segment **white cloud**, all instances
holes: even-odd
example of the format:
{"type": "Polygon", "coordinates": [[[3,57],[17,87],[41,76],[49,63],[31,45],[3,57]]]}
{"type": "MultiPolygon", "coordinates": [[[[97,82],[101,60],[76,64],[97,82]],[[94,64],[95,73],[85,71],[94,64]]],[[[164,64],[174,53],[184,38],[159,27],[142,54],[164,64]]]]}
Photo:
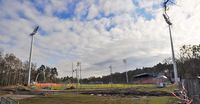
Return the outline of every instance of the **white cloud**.
{"type": "Polygon", "coordinates": [[[101,5],[101,7],[104,11],[105,15],[115,14],[119,15],[117,14],[126,13],[132,13],[134,11],[135,7],[132,2],[132,0],[122,0],[124,1],[118,0],[108,0],[110,1],[106,0],[101,0],[99,4],[101,5]]]}
{"type": "Polygon", "coordinates": [[[163,0],[137,0],[139,1],[135,0],[138,2],[138,5],[140,8],[144,8],[146,12],[155,13],[155,8],[159,8],[163,6],[163,4],[162,6],[163,0]]]}
{"type": "Polygon", "coordinates": [[[88,17],[89,21],[91,19],[93,19],[98,16],[99,12],[98,7],[97,6],[93,4],[94,5],[91,5],[88,11],[89,13],[88,12],[88,17]]]}

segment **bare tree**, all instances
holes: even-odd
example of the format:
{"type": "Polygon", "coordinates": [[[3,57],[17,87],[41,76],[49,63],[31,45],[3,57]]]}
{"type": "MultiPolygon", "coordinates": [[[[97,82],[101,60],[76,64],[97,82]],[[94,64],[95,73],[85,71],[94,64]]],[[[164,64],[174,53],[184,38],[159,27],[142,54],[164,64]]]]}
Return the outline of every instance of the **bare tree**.
{"type": "MultiPolygon", "coordinates": [[[[38,78],[40,76],[42,75],[43,77],[44,78],[39,80],[40,81],[44,80],[43,81],[44,83],[45,79],[45,67],[46,66],[42,65],[38,68],[37,73],[37,74],[35,78],[35,82],[38,82],[38,78]]],[[[40,77],[40,78],[41,78],[42,77],[40,77]]]]}
{"type": "Polygon", "coordinates": [[[180,73],[182,77],[196,77],[200,75],[200,69],[199,71],[200,63],[200,45],[183,45],[180,49],[180,54],[178,62],[179,64],[179,73],[180,73]]]}

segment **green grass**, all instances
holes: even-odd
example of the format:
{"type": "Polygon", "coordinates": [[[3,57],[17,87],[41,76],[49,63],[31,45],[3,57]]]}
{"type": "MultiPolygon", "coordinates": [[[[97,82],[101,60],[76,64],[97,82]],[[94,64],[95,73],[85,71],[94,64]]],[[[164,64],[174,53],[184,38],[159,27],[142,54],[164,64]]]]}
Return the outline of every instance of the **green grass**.
{"type": "Polygon", "coordinates": [[[138,91],[160,91],[171,92],[175,92],[173,91],[177,88],[176,87],[175,85],[170,85],[172,86],[168,86],[163,88],[157,88],[157,86],[153,86],[149,87],[151,86],[148,87],[144,86],[134,88],[138,91]]]}
{"type": "Polygon", "coordinates": [[[102,97],[97,96],[85,95],[77,94],[79,95],[73,94],[64,94],[62,95],[53,95],[38,97],[31,98],[25,99],[20,101],[20,104],[177,104],[175,103],[174,103],[176,99],[175,99],[171,97],[147,97],[135,98],[127,97],[129,98],[114,97],[110,96],[104,97],[100,96],[102,97]]]}
{"type": "MultiPolygon", "coordinates": [[[[156,85],[150,84],[78,84],[78,86],[75,84],[67,84],[63,86],[50,86],[51,89],[55,89],[60,90],[60,89],[71,88],[69,87],[74,86],[76,89],[76,87],[80,89],[101,89],[116,88],[128,88],[143,87],[152,87],[156,85]]],[[[38,88],[40,88],[39,86],[38,88]]]]}
{"type": "MultiPolygon", "coordinates": [[[[42,96],[31,98],[25,99],[20,101],[20,104],[176,104],[175,101],[178,100],[173,97],[167,96],[154,97],[150,96],[146,97],[145,96],[137,98],[131,97],[132,96],[125,97],[107,96],[93,96],[89,95],[73,94],[62,94],[60,95],[54,95],[42,96]]],[[[79,90],[89,90],[108,89],[124,89],[129,88],[138,91],[161,91],[172,92],[175,90],[176,86],[172,85],[164,88],[157,88],[156,85],[148,84],[105,84],[82,84],[78,86],[79,90]]],[[[66,85],[65,88],[68,87],[73,86],[71,85],[66,85]]],[[[74,91],[75,90],[71,90],[73,93],[74,91]]],[[[66,91],[70,91],[70,90],[66,90],[66,91]]]]}
{"type": "Polygon", "coordinates": [[[155,85],[149,84],[82,84],[78,86],[78,88],[85,89],[100,89],[115,88],[129,88],[142,87],[142,86],[145,87],[152,87],[155,85]]]}
{"type": "MultiPolygon", "coordinates": [[[[176,86],[175,85],[171,85],[167,87],[163,88],[157,88],[157,85],[151,84],[79,84],[78,87],[79,90],[90,90],[105,89],[124,89],[131,88],[132,90],[141,91],[158,91],[173,92],[176,88],[176,86]]],[[[51,89],[58,90],[64,90],[62,89],[70,88],[72,86],[77,87],[76,84],[66,84],[65,86],[51,87],[51,89]]],[[[65,90],[68,91],[72,91],[70,90],[65,90]]]]}
{"type": "MultiPolygon", "coordinates": [[[[124,89],[131,88],[132,90],[141,91],[158,91],[173,92],[176,88],[176,86],[175,85],[171,85],[163,88],[157,88],[157,85],[149,84],[82,84],[78,86],[79,90],[85,90],[89,89],[89,90],[104,89],[124,89]]],[[[75,86],[74,84],[73,86],[75,86]]]]}

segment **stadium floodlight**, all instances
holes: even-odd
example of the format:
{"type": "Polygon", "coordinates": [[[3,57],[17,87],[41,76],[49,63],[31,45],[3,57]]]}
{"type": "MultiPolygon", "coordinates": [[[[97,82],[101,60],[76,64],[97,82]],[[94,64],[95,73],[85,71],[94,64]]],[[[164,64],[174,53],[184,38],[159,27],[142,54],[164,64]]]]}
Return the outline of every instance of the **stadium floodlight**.
{"type": "Polygon", "coordinates": [[[78,61],[77,64],[77,69],[79,69],[79,83],[81,83],[81,62],[78,61]]]}
{"type": "Polygon", "coordinates": [[[127,60],[125,59],[123,59],[123,63],[125,64],[126,76],[126,82],[129,83],[128,76],[127,64],[127,60]]]}
{"type": "Polygon", "coordinates": [[[72,80],[71,80],[73,84],[73,78],[74,66],[72,61],[72,80]]]}
{"type": "Polygon", "coordinates": [[[82,76],[82,71],[81,66],[81,62],[79,63],[80,73],[80,79],[79,83],[81,84],[82,76]]]}
{"type": "Polygon", "coordinates": [[[163,14],[163,16],[167,24],[171,26],[172,24],[170,20],[169,19],[166,14],[163,14]]]}
{"type": "Polygon", "coordinates": [[[168,0],[165,0],[163,4],[164,6],[164,12],[163,16],[165,20],[168,25],[170,38],[171,47],[172,55],[173,66],[174,72],[174,79],[176,84],[178,84],[178,80],[179,82],[178,78],[177,67],[175,59],[174,49],[172,36],[171,29],[172,22],[170,21],[169,16],[168,17],[166,10],[167,12],[167,3],[172,1],[168,0]]]}
{"type": "Polygon", "coordinates": [[[38,25],[30,35],[32,36],[36,34],[39,28],[39,27],[38,25]]]}
{"type": "Polygon", "coordinates": [[[34,38],[33,37],[37,32],[39,28],[39,27],[38,25],[30,35],[31,37],[31,44],[30,49],[29,60],[29,64],[28,77],[28,86],[30,86],[31,74],[31,60],[32,54],[33,40],[34,38]]]}
{"type": "Polygon", "coordinates": [[[77,62],[77,66],[76,64],[77,70],[76,69],[77,79],[77,83],[79,84],[80,79],[80,75],[79,77],[80,73],[80,62],[77,62]],[[79,71],[79,75],[78,74],[79,71]]]}
{"type": "Polygon", "coordinates": [[[110,70],[110,83],[112,84],[113,83],[112,80],[112,65],[109,66],[110,70]]]}

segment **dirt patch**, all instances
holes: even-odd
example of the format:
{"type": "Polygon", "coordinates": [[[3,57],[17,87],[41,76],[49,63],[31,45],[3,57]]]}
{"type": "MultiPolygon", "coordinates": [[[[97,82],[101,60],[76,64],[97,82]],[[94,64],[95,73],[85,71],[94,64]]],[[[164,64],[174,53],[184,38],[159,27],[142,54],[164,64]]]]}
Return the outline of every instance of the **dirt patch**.
{"type": "Polygon", "coordinates": [[[132,96],[130,97],[139,96],[172,96],[171,93],[164,91],[139,91],[136,89],[130,89],[132,88],[124,89],[93,89],[89,89],[85,90],[81,89],[75,90],[77,89],[66,91],[68,90],[50,90],[44,89],[38,90],[34,90],[28,87],[17,85],[19,86],[11,86],[3,88],[0,89],[0,90],[7,91],[8,91],[10,95],[8,96],[15,95],[11,97],[15,97],[15,96],[17,97],[12,99],[18,99],[18,97],[23,99],[24,96],[25,98],[30,96],[31,97],[37,95],[41,95],[58,94],[75,93],[85,94],[89,95],[106,96],[116,96],[125,97],[132,96]]]}
{"type": "Polygon", "coordinates": [[[125,89],[121,90],[117,89],[114,89],[110,90],[98,90],[94,91],[96,90],[90,91],[83,91],[79,93],[83,94],[96,95],[104,95],[119,96],[130,96],[128,95],[135,96],[171,96],[171,93],[163,91],[141,91],[131,90],[125,89]]]}

